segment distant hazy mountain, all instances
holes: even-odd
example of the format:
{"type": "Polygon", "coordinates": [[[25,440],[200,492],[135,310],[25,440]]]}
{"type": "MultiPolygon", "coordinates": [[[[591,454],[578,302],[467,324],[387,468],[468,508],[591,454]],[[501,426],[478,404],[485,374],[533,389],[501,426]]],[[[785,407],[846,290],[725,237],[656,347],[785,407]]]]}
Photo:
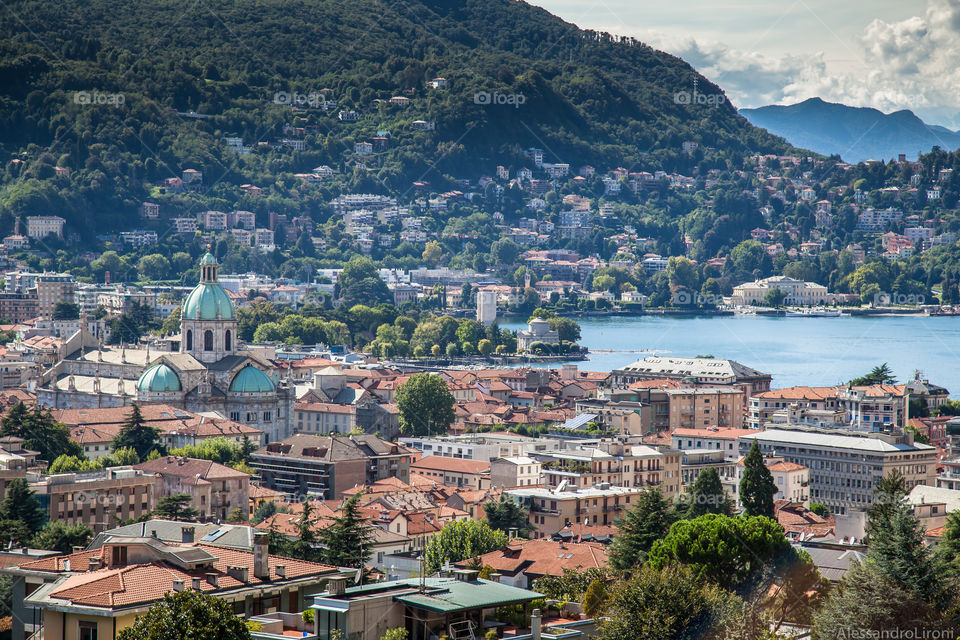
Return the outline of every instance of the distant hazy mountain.
{"type": "Polygon", "coordinates": [[[919,152],[928,152],[934,145],[946,150],[960,149],[960,134],[938,125],[928,125],[908,109],[886,114],[872,108],[861,108],[826,102],[818,98],[812,98],[803,102],[787,106],[772,105],[753,109],[741,109],[739,113],[753,124],[785,138],[795,146],[809,149],[826,155],[839,154],[846,162],[858,162],[870,159],[884,160],[894,158],[903,153],[914,160],[919,152]]]}

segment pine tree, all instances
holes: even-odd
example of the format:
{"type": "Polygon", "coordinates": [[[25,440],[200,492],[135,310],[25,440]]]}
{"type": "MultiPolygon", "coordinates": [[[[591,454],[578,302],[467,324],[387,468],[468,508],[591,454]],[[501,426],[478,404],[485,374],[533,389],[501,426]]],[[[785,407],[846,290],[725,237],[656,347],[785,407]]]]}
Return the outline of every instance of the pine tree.
{"type": "Polygon", "coordinates": [[[908,493],[905,479],[899,470],[895,469],[882,478],[874,491],[873,502],[867,513],[868,515],[867,530],[868,536],[872,536],[874,528],[889,528],[892,518],[908,493]]]}
{"type": "Polygon", "coordinates": [[[586,591],[583,601],[583,605],[584,613],[589,617],[594,618],[601,614],[609,597],[605,580],[598,579],[591,582],[586,591]]]}
{"type": "Polygon", "coordinates": [[[154,517],[177,521],[195,521],[199,518],[200,514],[198,510],[190,506],[192,500],[191,496],[184,494],[175,494],[160,499],[153,513],[154,517]]]}
{"type": "Polygon", "coordinates": [[[925,531],[918,518],[911,512],[906,504],[896,504],[893,514],[888,521],[877,521],[872,528],[869,543],[868,558],[877,571],[918,599],[939,607],[947,605],[949,598],[945,591],[940,572],[929,549],[924,545],[925,531]]]}
{"type": "Polygon", "coordinates": [[[773,498],[777,492],[777,488],[772,476],[765,463],[756,440],[754,440],[748,454],[744,460],[744,470],[742,479],[740,483],[740,498],[746,516],[760,515],[774,518],[774,502],[773,498]]]}
{"type": "Polygon", "coordinates": [[[123,448],[133,448],[140,460],[146,460],[148,455],[155,449],[160,451],[163,447],[159,443],[159,430],[146,424],[138,405],[134,403],[130,414],[125,421],[122,428],[111,444],[114,451],[123,448]]]}
{"type": "Polygon", "coordinates": [[[647,554],[655,542],[667,534],[676,517],[669,504],[658,489],[652,488],[641,493],[634,505],[617,523],[618,533],[610,547],[608,555],[612,567],[620,571],[627,571],[644,562],[647,554]]]}
{"type": "Polygon", "coordinates": [[[15,478],[7,485],[4,498],[0,503],[0,519],[20,522],[31,532],[37,532],[41,527],[46,517],[35,495],[24,478],[15,478]]]}
{"type": "Polygon", "coordinates": [[[686,519],[692,519],[710,513],[728,515],[732,514],[732,504],[723,487],[717,469],[711,467],[700,472],[678,508],[686,519]]]}
{"type": "Polygon", "coordinates": [[[358,493],[350,497],[343,505],[340,510],[340,515],[334,518],[332,524],[321,531],[320,542],[324,546],[323,561],[335,566],[362,568],[373,553],[372,546],[373,542],[371,528],[359,512],[359,501],[362,494],[358,493]]]}
{"type": "Polygon", "coordinates": [[[83,453],[80,445],[70,439],[70,430],[63,424],[56,421],[50,411],[36,407],[31,411],[22,402],[18,402],[5,414],[0,424],[0,432],[4,436],[12,436],[23,438],[25,447],[39,452],[42,459],[52,461],[62,455],[82,457],[83,453]]]}

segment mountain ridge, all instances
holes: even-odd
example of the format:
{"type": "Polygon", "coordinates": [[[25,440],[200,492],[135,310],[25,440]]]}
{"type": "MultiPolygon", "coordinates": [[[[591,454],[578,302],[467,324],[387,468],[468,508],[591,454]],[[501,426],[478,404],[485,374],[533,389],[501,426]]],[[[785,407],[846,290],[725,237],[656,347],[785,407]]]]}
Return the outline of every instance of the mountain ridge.
{"type": "Polygon", "coordinates": [[[840,155],[846,162],[858,162],[868,160],[888,160],[902,153],[912,160],[936,146],[949,150],[960,148],[960,134],[938,125],[928,125],[909,109],[903,109],[886,114],[872,107],[853,107],[839,103],[828,102],[816,97],[790,105],[771,105],[755,108],[742,108],[738,112],[755,125],[767,129],[770,133],[784,137],[793,144],[826,155],[840,155]]]}

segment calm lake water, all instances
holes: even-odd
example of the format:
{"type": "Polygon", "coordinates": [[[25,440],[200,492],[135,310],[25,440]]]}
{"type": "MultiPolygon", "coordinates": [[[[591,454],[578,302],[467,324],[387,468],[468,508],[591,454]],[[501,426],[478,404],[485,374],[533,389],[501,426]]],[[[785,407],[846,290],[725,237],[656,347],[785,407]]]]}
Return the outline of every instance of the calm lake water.
{"type": "MultiPolygon", "coordinates": [[[[877,364],[887,362],[901,382],[911,377],[918,368],[926,378],[949,389],[954,397],[960,396],[960,317],[854,317],[822,318],[747,316],[698,317],[652,316],[634,317],[581,318],[581,343],[592,351],[588,361],[579,363],[584,370],[607,371],[621,367],[653,353],[686,357],[707,354],[735,360],[772,375],[775,388],[796,385],[826,386],[841,383],[864,373],[877,364]]],[[[525,323],[510,321],[500,325],[511,329],[525,328],[525,323]]]]}

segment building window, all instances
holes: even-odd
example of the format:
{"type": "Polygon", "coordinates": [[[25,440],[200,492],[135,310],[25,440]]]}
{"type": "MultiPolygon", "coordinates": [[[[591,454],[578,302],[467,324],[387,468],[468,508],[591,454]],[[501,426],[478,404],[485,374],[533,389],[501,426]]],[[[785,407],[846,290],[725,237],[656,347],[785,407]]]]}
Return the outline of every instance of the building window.
{"type": "Polygon", "coordinates": [[[210,330],[206,330],[204,333],[204,351],[213,351],[213,332],[210,330]]]}
{"type": "Polygon", "coordinates": [[[227,351],[231,350],[231,334],[230,330],[226,330],[224,338],[224,349],[227,351]]]}
{"type": "Polygon", "coordinates": [[[187,330],[186,335],[186,350],[193,350],[193,337],[192,330],[187,330]]]}
{"type": "Polygon", "coordinates": [[[125,565],[127,561],[127,546],[114,546],[112,549],[112,565],[125,565]]]}
{"type": "Polygon", "coordinates": [[[98,636],[98,630],[96,622],[83,621],[79,621],[78,640],[97,640],[98,636]]]}

